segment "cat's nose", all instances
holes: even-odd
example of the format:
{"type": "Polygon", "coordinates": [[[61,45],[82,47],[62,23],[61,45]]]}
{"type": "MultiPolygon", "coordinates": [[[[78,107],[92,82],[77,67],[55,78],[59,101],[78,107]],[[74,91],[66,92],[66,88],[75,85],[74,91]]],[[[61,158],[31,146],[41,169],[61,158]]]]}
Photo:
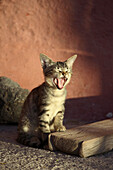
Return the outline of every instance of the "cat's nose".
{"type": "Polygon", "coordinates": [[[62,72],[63,77],[66,73],[67,72],[62,72]]]}

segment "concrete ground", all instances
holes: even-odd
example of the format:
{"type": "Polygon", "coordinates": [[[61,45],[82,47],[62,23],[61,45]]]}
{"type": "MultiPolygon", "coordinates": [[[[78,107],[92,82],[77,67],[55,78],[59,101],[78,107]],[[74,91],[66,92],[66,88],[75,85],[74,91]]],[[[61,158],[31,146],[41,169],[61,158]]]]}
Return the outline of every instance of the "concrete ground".
{"type": "Polygon", "coordinates": [[[113,170],[113,151],[107,153],[94,156],[87,158],[81,158],[79,157],[58,152],[52,152],[47,150],[39,149],[28,147],[21,145],[16,142],[17,128],[17,126],[7,125],[0,125],[0,169],[3,170],[27,170],[31,169],[35,170],[39,169],[44,170],[50,169],[48,170],[69,170],[67,169],[76,170],[113,170]]]}

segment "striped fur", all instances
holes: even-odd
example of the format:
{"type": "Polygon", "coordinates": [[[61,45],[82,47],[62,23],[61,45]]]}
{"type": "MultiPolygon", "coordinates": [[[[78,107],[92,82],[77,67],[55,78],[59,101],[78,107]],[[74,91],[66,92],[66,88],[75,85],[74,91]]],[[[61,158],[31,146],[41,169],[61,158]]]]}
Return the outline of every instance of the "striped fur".
{"type": "Polygon", "coordinates": [[[47,137],[51,132],[60,131],[65,131],[66,129],[64,125],[63,124],[64,113],[65,109],[64,106],[66,95],[66,91],[65,87],[69,82],[71,77],[72,71],[72,66],[76,58],[76,55],[68,59],[67,61],[63,62],[54,62],[46,56],[42,54],[41,53],[40,58],[45,78],[45,82],[41,85],[31,91],[26,100],[23,106],[22,110],[18,127],[18,136],[17,141],[25,145],[31,146],[34,147],[43,147],[43,145],[47,144],[47,137]]]}

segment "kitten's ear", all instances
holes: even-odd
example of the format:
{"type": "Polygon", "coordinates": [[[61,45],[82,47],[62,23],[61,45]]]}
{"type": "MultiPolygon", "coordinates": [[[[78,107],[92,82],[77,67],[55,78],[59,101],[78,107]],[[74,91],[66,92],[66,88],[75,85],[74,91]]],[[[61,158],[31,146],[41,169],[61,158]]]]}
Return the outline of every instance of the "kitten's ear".
{"type": "Polygon", "coordinates": [[[43,70],[44,69],[53,64],[54,64],[54,62],[44,54],[40,54],[40,59],[43,70]]]}
{"type": "Polygon", "coordinates": [[[71,57],[67,60],[66,61],[67,66],[70,68],[72,68],[73,64],[77,57],[77,55],[75,55],[71,57]]]}

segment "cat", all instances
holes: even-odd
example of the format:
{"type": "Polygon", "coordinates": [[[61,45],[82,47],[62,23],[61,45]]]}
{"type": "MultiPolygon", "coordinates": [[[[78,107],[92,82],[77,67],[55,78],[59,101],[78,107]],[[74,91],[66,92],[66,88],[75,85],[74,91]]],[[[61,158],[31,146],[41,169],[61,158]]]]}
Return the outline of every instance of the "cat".
{"type": "Polygon", "coordinates": [[[66,96],[66,86],[69,82],[72,74],[72,67],[74,62],[77,57],[77,55],[75,55],[71,57],[67,60],[63,62],[54,62],[44,54],[40,54],[40,59],[45,79],[45,82],[32,90],[26,99],[24,104],[22,110],[18,127],[18,134],[17,141],[20,143],[28,146],[42,148],[45,144],[46,143],[47,145],[47,139],[48,135],[52,132],[61,132],[66,130],[65,125],[64,127],[63,122],[65,107],[64,107],[66,96]]]}

